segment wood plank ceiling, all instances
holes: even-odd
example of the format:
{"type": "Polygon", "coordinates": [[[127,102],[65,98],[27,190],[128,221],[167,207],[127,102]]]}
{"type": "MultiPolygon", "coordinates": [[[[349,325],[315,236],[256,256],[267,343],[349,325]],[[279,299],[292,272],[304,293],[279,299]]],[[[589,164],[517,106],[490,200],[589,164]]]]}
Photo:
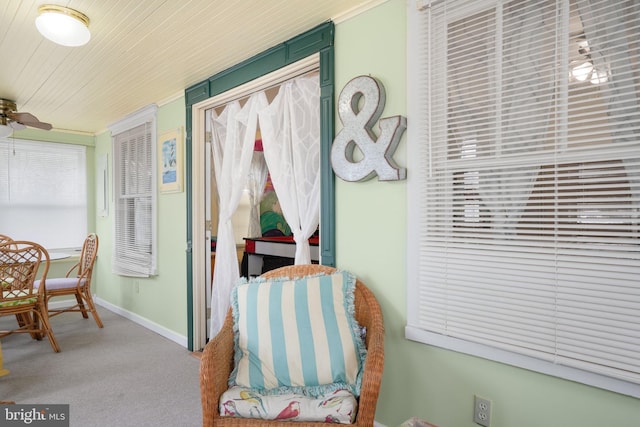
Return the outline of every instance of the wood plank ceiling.
{"type": "Polygon", "coordinates": [[[166,101],[183,93],[184,89],[266,49],[293,37],[331,19],[338,22],[387,0],[238,0],[53,0],[49,3],[41,0],[3,0],[0,6],[0,97],[16,101],[18,111],[29,111],[42,121],[52,123],[55,130],[95,134],[106,130],[108,125],[151,103],[166,101]],[[40,4],[56,4],[76,9],[89,17],[92,37],[87,45],[77,48],[58,46],[41,36],[34,23],[40,4]]]}

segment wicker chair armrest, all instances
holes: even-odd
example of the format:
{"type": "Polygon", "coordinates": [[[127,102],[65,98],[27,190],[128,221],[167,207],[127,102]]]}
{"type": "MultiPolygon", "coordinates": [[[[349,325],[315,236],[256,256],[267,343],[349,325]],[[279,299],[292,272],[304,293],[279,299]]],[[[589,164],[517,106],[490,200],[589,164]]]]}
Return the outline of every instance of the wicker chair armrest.
{"type": "Polygon", "coordinates": [[[67,272],[65,276],[65,277],[69,277],[71,273],[75,270],[79,268],[80,264],[80,261],[79,261],[71,267],[67,272]]]}
{"type": "Polygon", "coordinates": [[[364,285],[359,287],[358,291],[360,295],[358,303],[367,307],[366,312],[366,318],[364,324],[367,328],[367,334],[366,338],[367,352],[361,387],[361,391],[359,401],[359,406],[356,418],[355,424],[359,426],[373,426],[378,398],[383,373],[384,363],[384,324],[380,306],[372,292],[364,285]]]}
{"type": "Polygon", "coordinates": [[[230,309],[222,328],[218,334],[205,346],[201,359],[200,366],[200,382],[203,411],[203,426],[213,426],[214,415],[219,416],[219,400],[222,393],[228,389],[228,380],[233,367],[234,344],[233,323],[230,309]]]}

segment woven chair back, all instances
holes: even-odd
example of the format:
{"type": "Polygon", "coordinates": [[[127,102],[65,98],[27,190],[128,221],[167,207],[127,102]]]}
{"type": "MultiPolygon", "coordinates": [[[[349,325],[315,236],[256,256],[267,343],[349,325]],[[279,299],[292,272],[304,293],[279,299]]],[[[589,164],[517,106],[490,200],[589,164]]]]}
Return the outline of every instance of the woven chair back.
{"type": "Polygon", "coordinates": [[[91,275],[98,250],[98,236],[94,233],[90,233],[87,237],[84,242],[81,254],[79,267],[78,268],[78,276],[80,277],[85,276],[88,280],[91,276],[91,275]]]}
{"type": "Polygon", "coordinates": [[[12,300],[22,300],[29,297],[37,295],[38,290],[34,290],[34,282],[38,274],[39,270],[42,277],[46,277],[49,266],[49,254],[42,246],[36,243],[27,241],[11,241],[0,244],[0,280],[2,284],[2,294],[0,297],[0,301],[4,302],[12,300]]]}

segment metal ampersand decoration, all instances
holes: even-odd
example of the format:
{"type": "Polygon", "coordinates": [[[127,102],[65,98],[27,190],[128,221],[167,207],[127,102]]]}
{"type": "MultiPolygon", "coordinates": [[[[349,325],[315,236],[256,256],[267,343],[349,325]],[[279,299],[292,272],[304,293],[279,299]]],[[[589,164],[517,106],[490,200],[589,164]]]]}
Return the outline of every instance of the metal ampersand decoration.
{"type": "Polygon", "coordinates": [[[347,83],[340,94],[338,104],[338,113],[344,127],[336,136],[333,142],[331,150],[331,161],[334,172],[337,176],[346,181],[364,181],[370,179],[377,174],[380,181],[402,180],[406,178],[406,169],[398,167],[392,157],[406,128],[406,118],[402,116],[395,116],[379,119],[380,135],[376,138],[372,128],[382,114],[386,101],[384,86],[377,79],[367,76],[359,76],[347,83]],[[358,160],[354,160],[354,150],[357,145],[363,157],[358,160]],[[362,110],[358,109],[362,99],[362,110]]]}

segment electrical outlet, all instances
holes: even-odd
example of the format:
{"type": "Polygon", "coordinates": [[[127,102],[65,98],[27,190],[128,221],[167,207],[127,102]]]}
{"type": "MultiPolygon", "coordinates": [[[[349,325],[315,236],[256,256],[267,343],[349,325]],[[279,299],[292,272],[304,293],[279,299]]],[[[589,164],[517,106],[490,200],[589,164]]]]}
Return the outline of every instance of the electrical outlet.
{"type": "Polygon", "coordinates": [[[474,396],[474,413],[473,420],[475,423],[485,427],[490,427],[491,417],[491,401],[478,396],[474,396]]]}

